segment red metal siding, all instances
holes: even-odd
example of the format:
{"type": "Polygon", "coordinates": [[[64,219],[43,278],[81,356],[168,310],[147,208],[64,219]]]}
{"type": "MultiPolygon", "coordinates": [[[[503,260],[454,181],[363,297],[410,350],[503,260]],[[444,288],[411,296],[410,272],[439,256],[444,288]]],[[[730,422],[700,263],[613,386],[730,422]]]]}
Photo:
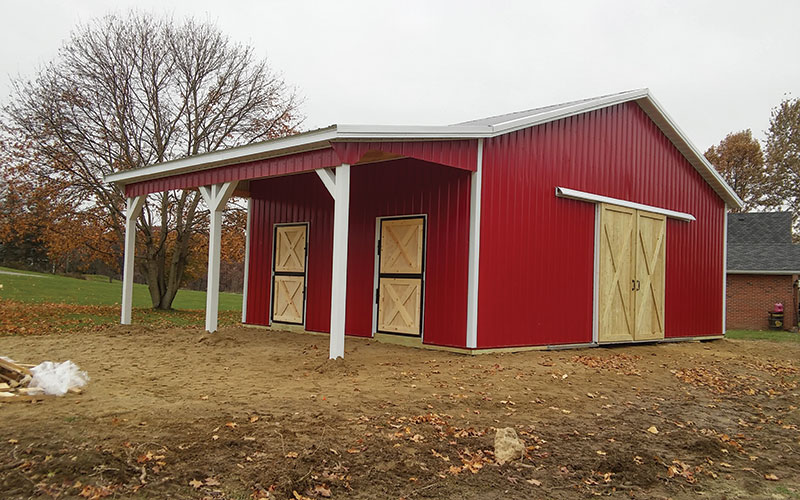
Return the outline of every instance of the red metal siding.
{"type": "Polygon", "coordinates": [[[722,318],[722,268],[724,203],[636,103],[626,103],[486,140],[484,145],[478,330],[478,347],[583,343],[592,341],[594,210],[593,204],[554,197],[554,187],[561,186],[693,214],[698,221],[688,223],[669,220],[667,227],[665,321],[666,337],[720,334],[722,318]]]}
{"type": "Polygon", "coordinates": [[[306,327],[312,331],[328,331],[330,322],[330,299],[333,205],[332,199],[315,172],[255,181],[251,183],[252,208],[247,313],[247,324],[269,325],[270,316],[271,273],[273,250],[273,227],[275,223],[309,222],[307,278],[309,285],[306,300],[306,327]]]}
{"type": "MultiPolygon", "coordinates": [[[[429,344],[464,346],[466,326],[470,177],[469,172],[411,159],[402,159],[375,164],[351,167],[350,233],[348,247],[348,264],[346,334],[369,337],[372,333],[376,217],[427,213],[426,276],[424,304],[424,341],[429,344]]],[[[316,331],[329,332],[332,226],[333,202],[316,174],[311,173],[254,181],[251,186],[253,201],[251,228],[251,248],[248,293],[248,324],[269,324],[269,311],[273,224],[281,222],[310,222],[306,329],[316,331]]]]}
{"type": "Polygon", "coordinates": [[[342,163],[333,148],[319,150],[236,164],[201,171],[182,174],[126,185],[125,189],[127,197],[176,189],[184,189],[236,180],[245,180],[271,176],[277,176],[328,167],[336,166],[342,163]]]}
{"type": "Polygon", "coordinates": [[[358,335],[371,335],[372,329],[376,217],[427,213],[426,274],[424,297],[424,342],[430,344],[465,347],[466,328],[469,224],[470,174],[465,171],[411,159],[403,159],[352,168],[347,309],[347,332],[358,335]]]}

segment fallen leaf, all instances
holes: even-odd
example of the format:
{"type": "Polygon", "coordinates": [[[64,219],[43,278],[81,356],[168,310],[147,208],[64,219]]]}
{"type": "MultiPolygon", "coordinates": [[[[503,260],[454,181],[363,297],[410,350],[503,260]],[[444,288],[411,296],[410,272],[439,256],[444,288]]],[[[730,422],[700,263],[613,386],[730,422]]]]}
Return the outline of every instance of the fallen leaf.
{"type": "Polygon", "coordinates": [[[207,477],[203,483],[207,486],[219,486],[220,482],[216,479],[212,477],[207,477]]]}
{"type": "Polygon", "coordinates": [[[287,458],[298,458],[299,455],[298,452],[289,452],[285,455],[286,457],[287,458]]]}
{"type": "Polygon", "coordinates": [[[204,483],[201,481],[194,479],[190,481],[189,480],[189,485],[196,489],[198,489],[203,486],[204,483]]]}
{"type": "Polygon", "coordinates": [[[652,426],[647,429],[647,432],[654,434],[658,434],[659,432],[659,431],[656,426],[652,426]]]}
{"type": "Polygon", "coordinates": [[[541,486],[542,482],[535,479],[530,479],[525,481],[530,484],[539,487],[537,486],[541,486]]]}
{"type": "Polygon", "coordinates": [[[771,474],[766,474],[764,475],[765,479],[772,481],[778,481],[779,479],[775,474],[769,473],[771,474]]]}
{"type": "Polygon", "coordinates": [[[254,423],[258,421],[260,418],[259,416],[255,415],[253,416],[251,416],[249,420],[251,422],[249,423],[254,423]]]}
{"type": "Polygon", "coordinates": [[[234,422],[229,422],[225,424],[225,426],[231,429],[234,429],[238,427],[238,426],[239,425],[234,422]]]}
{"type": "Polygon", "coordinates": [[[316,485],[314,488],[313,492],[323,497],[327,498],[331,497],[331,490],[323,485],[316,485]]]}

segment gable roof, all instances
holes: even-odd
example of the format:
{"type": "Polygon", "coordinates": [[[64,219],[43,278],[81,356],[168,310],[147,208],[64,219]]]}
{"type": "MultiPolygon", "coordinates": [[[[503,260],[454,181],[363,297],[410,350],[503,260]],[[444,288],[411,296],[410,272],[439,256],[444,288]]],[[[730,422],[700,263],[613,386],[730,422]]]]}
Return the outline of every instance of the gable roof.
{"type": "Polygon", "coordinates": [[[800,245],[792,244],[792,214],[788,212],[764,212],[760,213],[733,213],[728,215],[728,234],[727,267],[729,273],[788,274],[800,274],[800,245]]]}
{"type": "Polygon", "coordinates": [[[413,141],[491,138],[518,130],[632,101],[638,104],[728,206],[740,208],[743,202],[668,115],[646,88],[629,91],[532,109],[451,125],[437,126],[346,125],[339,124],[316,130],[238,147],[188,157],[159,164],[119,172],[106,176],[105,182],[122,185],[223,166],[329,147],[331,142],[369,140],[413,141]]]}

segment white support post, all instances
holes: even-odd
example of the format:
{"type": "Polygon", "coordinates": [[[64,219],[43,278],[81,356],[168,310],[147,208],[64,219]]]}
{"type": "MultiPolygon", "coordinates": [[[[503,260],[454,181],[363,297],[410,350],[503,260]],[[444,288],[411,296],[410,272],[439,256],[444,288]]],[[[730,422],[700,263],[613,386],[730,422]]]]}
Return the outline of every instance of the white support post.
{"type": "Polygon", "coordinates": [[[135,251],[136,226],[136,222],[142,211],[146,195],[142,195],[131,198],[127,198],[126,209],[125,243],[124,250],[123,279],[121,313],[121,324],[131,324],[132,308],[132,299],[135,251]]]}
{"type": "Polygon", "coordinates": [[[478,139],[478,146],[476,171],[472,173],[471,180],[469,253],[468,262],[468,298],[466,348],[477,348],[478,294],[480,246],[481,206],[483,139],[478,139]]]}
{"type": "Polygon", "coordinates": [[[249,277],[250,238],[251,226],[252,198],[248,198],[247,203],[247,216],[246,221],[245,244],[244,270],[243,287],[242,312],[242,323],[246,323],[247,313],[248,285],[249,277]]]}
{"type": "Polygon", "coordinates": [[[220,260],[222,214],[225,205],[235,189],[237,182],[232,181],[208,186],[201,186],[199,190],[209,208],[210,225],[209,230],[209,246],[208,269],[206,315],[205,327],[207,332],[212,333],[217,331],[219,296],[220,260]]]}
{"type": "Polygon", "coordinates": [[[344,356],[347,268],[348,249],[350,189],[350,164],[343,164],[335,168],[335,176],[329,169],[320,169],[316,170],[322,181],[334,199],[334,214],[331,298],[330,337],[330,347],[329,356],[331,360],[344,356]]]}

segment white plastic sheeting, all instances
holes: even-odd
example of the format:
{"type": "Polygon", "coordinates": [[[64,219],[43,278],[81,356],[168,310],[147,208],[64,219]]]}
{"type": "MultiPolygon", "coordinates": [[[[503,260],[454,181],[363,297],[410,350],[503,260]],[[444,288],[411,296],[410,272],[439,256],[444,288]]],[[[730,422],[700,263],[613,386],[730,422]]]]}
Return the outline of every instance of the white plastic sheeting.
{"type": "Polygon", "coordinates": [[[57,395],[62,396],[71,389],[84,387],[89,382],[89,376],[85,371],[81,371],[77,365],[68,360],[61,363],[55,363],[46,361],[30,369],[33,376],[28,388],[40,388],[44,394],[57,395]]]}

